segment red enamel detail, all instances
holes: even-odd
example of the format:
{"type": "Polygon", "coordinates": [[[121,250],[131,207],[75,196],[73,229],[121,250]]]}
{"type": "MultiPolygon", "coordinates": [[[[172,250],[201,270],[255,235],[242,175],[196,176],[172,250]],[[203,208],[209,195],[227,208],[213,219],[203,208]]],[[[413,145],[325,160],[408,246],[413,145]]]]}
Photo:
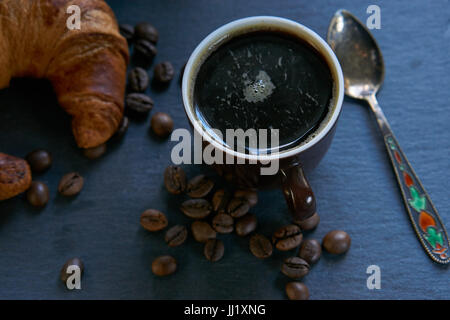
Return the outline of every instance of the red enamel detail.
{"type": "Polygon", "coordinates": [[[419,217],[419,224],[421,228],[425,233],[427,229],[430,226],[436,227],[436,223],[432,216],[426,212],[425,211],[421,211],[419,217]]]}
{"type": "Polygon", "coordinates": [[[432,251],[434,252],[432,253],[439,254],[441,259],[445,259],[444,260],[448,258],[448,256],[446,252],[447,250],[447,248],[443,247],[438,243],[436,243],[436,249],[432,251]]]}
{"type": "Polygon", "coordinates": [[[408,188],[409,187],[413,186],[414,183],[411,177],[407,172],[403,172],[405,184],[406,184],[408,188]]]}
{"type": "Polygon", "coordinates": [[[396,159],[398,163],[402,163],[402,160],[399,153],[396,151],[394,153],[396,159]]]}

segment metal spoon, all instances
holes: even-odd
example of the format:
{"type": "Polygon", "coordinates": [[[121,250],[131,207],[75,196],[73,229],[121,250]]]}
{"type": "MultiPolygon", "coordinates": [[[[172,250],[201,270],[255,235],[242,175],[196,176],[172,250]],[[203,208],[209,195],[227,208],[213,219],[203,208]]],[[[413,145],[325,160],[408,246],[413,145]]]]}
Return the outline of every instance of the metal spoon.
{"type": "Polygon", "coordinates": [[[401,149],[376,98],[376,94],[384,79],[384,64],[381,52],[375,40],[365,26],[349,12],[344,10],[338,10],[333,18],[328,29],[327,40],[340,62],[344,74],[345,92],[350,97],[367,101],[376,117],[380,129],[398,182],[411,223],[423,247],[431,259],[437,263],[446,264],[450,262],[449,248],[450,244],[448,236],[440,217],[431,200],[401,149]]]}

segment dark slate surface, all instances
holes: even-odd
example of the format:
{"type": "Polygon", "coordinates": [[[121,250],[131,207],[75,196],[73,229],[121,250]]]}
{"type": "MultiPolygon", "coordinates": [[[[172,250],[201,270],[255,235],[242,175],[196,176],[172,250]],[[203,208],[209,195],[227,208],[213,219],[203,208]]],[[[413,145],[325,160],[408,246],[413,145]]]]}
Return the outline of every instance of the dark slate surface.
{"type": "MultiPolygon", "coordinates": [[[[54,153],[54,165],[49,172],[36,178],[49,184],[52,199],[44,210],[34,210],[20,197],[0,203],[0,298],[73,299],[184,299],[282,299],[287,279],[278,272],[284,254],[276,253],[272,259],[260,261],[247,252],[247,239],[225,236],[226,252],[222,262],[211,264],[203,258],[201,245],[191,239],[183,247],[168,249],[163,240],[163,234],[148,234],[139,225],[140,212],[153,206],[167,213],[171,224],[189,222],[176,208],[179,200],[168,195],[162,187],[162,171],[170,162],[171,143],[161,142],[148,134],[148,122],[133,122],[123,143],[111,144],[106,158],[92,162],[82,157],[71,136],[68,117],[57,107],[51,88],[42,82],[18,82],[9,89],[0,91],[1,151],[20,156],[37,147],[49,149],[54,153]],[[68,292],[58,280],[58,273],[66,258],[80,256],[87,267],[80,292],[68,292]],[[72,169],[81,172],[86,178],[85,190],[76,199],[68,200],[59,197],[56,191],[59,178],[72,169]],[[169,253],[180,261],[178,273],[165,279],[154,278],[149,269],[154,257],[169,253]]],[[[364,105],[346,99],[335,140],[327,156],[309,178],[317,196],[322,221],[319,228],[307,237],[321,238],[330,229],[344,229],[353,237],[352,247],[348,254],[339,258],[324,256],[304,281],[310,287],[311,299],[444,299],[449,297],[449,270],[431,262],[423,252],[411,228],[374,120],[364,105]],[[366,268],[373,264],[381,266],[382,290],[369,291],[366,287],[366,268]]],[[[450,85],[450,9],[448,0],[433,1],[376,1],[382,9],[382,28],[373,32],[384,54],[387,69],[385,84],[378,97],[403,148],[427,189],[446,224],[450,225],[449,199],[450,179],[449,89],[450,85]]],[[[367,7],[374,1],[220,1],[110,0],[120,22],[133,24],[142,20],[151,21],[160,31],[157,61],[171,60],[178,71],[199,41],[214,29],[231,20],[251,15],[276,15],[296,20],[325,36],[330,18],[338,8],[347,8],[365,21],[367,7]]],[[[274,228],[289,222],[289,216],[280,191],[261,191],[259,205],[253,210],[259,217],[261,232],[269,234],[274,228]]],[[[155,110],[170,112],[177,127],[188,127],[182,108],[178,85],[175,80],[166,92],[150,92],[156,103],[155,110]]],[[[185,167],[191,175],[203,168],[185,167]]]]}

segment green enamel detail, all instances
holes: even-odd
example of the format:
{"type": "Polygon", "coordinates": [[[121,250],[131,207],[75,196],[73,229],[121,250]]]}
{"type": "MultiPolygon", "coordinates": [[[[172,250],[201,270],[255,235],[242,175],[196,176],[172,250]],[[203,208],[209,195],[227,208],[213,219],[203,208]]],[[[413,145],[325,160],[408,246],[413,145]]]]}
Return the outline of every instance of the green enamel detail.
{"type": "Polygon", "coordinates": [[[396,150],[396,146],[395,145],[392,137],[388,137],[387,140],[388,143],[391,150],[396,150]]]}
{"type": "Polygon", "coordinates": [[[442,247],[443,245],[443,240],[442,233],[437,233],[436,229],[433,227],[431,226],[427,228],[427,231],[428,235],[425,235],[426,240],[430,243],[433,248],[436,248],[436,243],[439,243],[442,247]]]}
{"type": "Polygon", "coordinates": [[[403,171],[405,170],[405,167],[402,165],[400,165],[399,168],[402,172],[403,171]]]}
{"type": "Polygon", "coordinates": [[[418,212],[425,209],[426,207],[426,201],[425,197],[420,195],[417,189],[413,186],[410,187],[410,191],[412,198],[412,200],[409,200],[409,204],[418,212]]]}

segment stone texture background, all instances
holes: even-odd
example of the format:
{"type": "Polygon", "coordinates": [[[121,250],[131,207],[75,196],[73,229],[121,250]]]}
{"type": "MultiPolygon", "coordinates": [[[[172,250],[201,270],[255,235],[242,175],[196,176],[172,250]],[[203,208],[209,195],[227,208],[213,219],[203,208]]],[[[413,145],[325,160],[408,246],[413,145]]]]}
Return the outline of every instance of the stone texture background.
{"type": "MultiPolygon", "coordinates": [[[[180,199],[168,195],[162,185],[162,171],[170,162],[170,153],[173,143],[160,141],[148,134],[149,121],[133,122],[124,140],[118,144],[110,144],[107,156],[94,162],[85,159],[76,147],[71,135],[68,118],[57,106],[53,92],[47,83],[36,81],[16,81],[11,88],[0,91],[0,150],[20,157],[38,147],[53,151],[54,164],[50,171],[36,178],[47,183],[51,190],[51,200],[44,210],[34,210],[20,197],[0,203],[0,298],[47,299],[283,299],[286,279],[279,271],[282,258],[290,254],[277,253],[270,259],[261,262],[249,253],[247,240],[233,236],[223,237],[226,247],[224,259],[212,265],[202,257],[203,247],[191,238],[183,247],[168,249],[161,234],[150,234],[139,226],[139,215],[145,208],[154,207],[166,212],[171,224],[189,222],[177,209],[180,199]],[[69,293],[58,280],[60,268],[72,256],[82,257],[86,268],[81,291],[69,293]],[[57,196],[57,184],[63,173],[78,170],[86,179],[85,189],[76,199],[68,200],[57,196]],[[150,266],[153,257],[169,252],[179,260],[179,271],[174,275],[163,280],[152,276],[150,266]]],[[[318,229],[306,237],[322,238],[330,229],[344,229],[352,236],[352,248],[344,257],[335,258],[325,255],[304,280],[310,289],[312,299],[449,299],[448,269],[432,263],[424,253],[411,227],[374,119],[365,105],[346,99],[334,143],[324,160],[309,177],[316,194],[322,221],[318,229]],[[371,291],[366,288],[366,268],[373,264],[381,266],[383,288],[371,291]]],[[[416,1],[375,1],[381,9],[381,30],[372,31],[383,52],[386,65],[386,78],[379,99],[403,149],[431,196],[445,223],[450,226],[449,194],[450,186],[449,88],[450,84],[450,6],[448,0],[416,1]]],[[[157,61],[170,60],[179,71],[193,49],[209,32],[234,19],[256,15],[276,15],[296,20],[325,37],[330,19],[337,9],[345,7],[365,22],[366,9],[373,1],[277,1],[235,0],[221,1],[201,0],[191,1],[139,0],[129,1],[109,0],[121,23],[151,22],[160,30],[157,61]]],[[[260,201],[253,211],[259,216],[260,232],[269,234],[277,227],[290,222],[281,191],[273,190],[260,192],[260,201]]],[[[174,80],[166,92],[148,91],[156,102],[154,110],[171,113],[177,127],[189,128],[182,107],[179,84],[174,80]]],[[[196,166],[185,166],[191,176],[203,168],[196,166]]]]}

